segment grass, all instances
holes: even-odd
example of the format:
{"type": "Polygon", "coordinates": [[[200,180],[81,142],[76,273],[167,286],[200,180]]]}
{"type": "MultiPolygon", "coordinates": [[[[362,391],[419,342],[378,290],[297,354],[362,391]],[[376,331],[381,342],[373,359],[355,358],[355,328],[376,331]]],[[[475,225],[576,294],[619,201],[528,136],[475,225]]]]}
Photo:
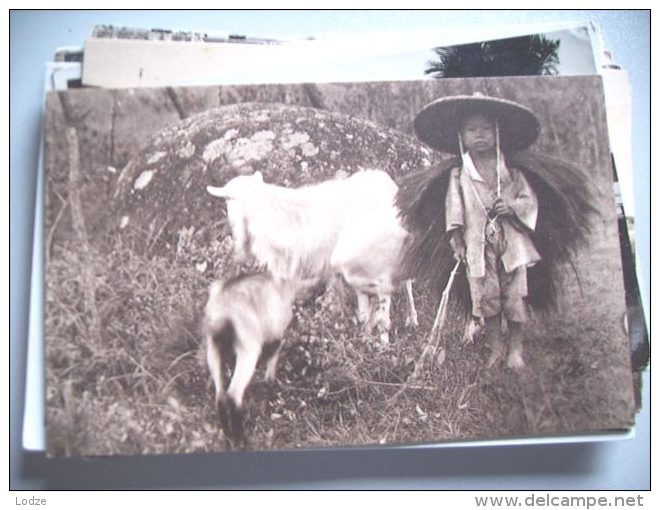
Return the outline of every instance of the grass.
{"type": "MultiPolygon", "coordinates": [[[[220,451],[227,448],[213,407],[213,390],[200,348],[199,320],[209,282],[231,271],[228,242],[217,240],[216,212],[196,194],[185,195],[179,176],[191,170],[174,155],[190,141],[176,130],[160,132],[161,142],[149,145],[153,130],[172,122],[176,116],[162,91],[146,92],[81,92],[72,96],[75,108],[97,132],[80,129],[81,166],[84,182],[80,195],[93,247],[84,257],[72,231],[65,124],[57,97],[51,96],[46,132],[47,219],[46,322],[48,452],[53,455],[94,455],[220,451]],[[149,200],[135,205],[134,239],[105,239],[106,231],[119,222],[112,196],[117,187],[115,171],[133,158],[149,159],[155,149],[169,151],[162,166],[170,177],[149,200]],[[93,267],[96,311],[89,313],[82,267],[93,267]],[[167,222],[149,231],[153,212],[165,205],[167,222]],[[179,227],[189,225],[208,225],[202,230],[179,227]]],[[[577,261],[585,292],[581,292],[571,272],[566,270],[560,313],[536,318],[525,327],[527,369],[515,373],[501,366],[488,372],[483,370],[484,347],[481,342],[461,344],[461,326],[454,318],[443,331],[444,364],[424,363],[419,379],[400,391],[419,358],[435,315],[439,291],[416,284],[421,326],[417,332],[404,329],[403,297],[394,301],[392,345],[386,350],[360,334],[350,315],[342,316],[332,295],[321,296],[315,303],[296,309],[296,320],[289,329],[278,372],[278,385],[270,389],[260,382],[261,369],[246,396],[248,447],[262,449],[476,439],[603,430],[628,425],[633,415],[627,345],[621,326],[624,290],[613,275],[619,275],[617,235],[611,230],[594,234],[591,249],[577,261]]],[[[566,158],[592,172],[602,195],[602,210],[612,209],[610,155],[605,142],[606,123],[599,94],[583,93],[597,85],[585,77],[572,80],[525,81],[508,79],[488,83],[491,93],[532,105],[544,124],[537,149],[566,158]]],[[[328,108],[409,133],[414,114],[432,98],[483,89],[482,81],[436,80],[414,83],[317,86],[328,108]]],[[[240,100],[304,102],[305,92],[298,85],[189,90],[198,110],[240,100]]],[[[318,180],[339,164],[373,164],[373,147],[339,146],[342,160],[313,159],[318,180]]],[[[290,156],[281,155],[254,169],[278,171],[278,179],[296,185],[301,175],[290,156]]],[[[221,123],[194,141],[200,148],[223,130],[221,123]]],[[[396,172],[410,171],[404,154],[397,154],[396,172]]]]}
{"type": "MultiPolygon", "coordinates": [[[[626,346],[612,332],[618,322],[595,282],[611,269],[604,254],[596,271],[592,258],[581,266],[588,292],[584,295],[567,278],[565,302],[572,305],[559,316],[538,318],[527,326],[526,368],[518,373],[501,366],[487,372],[482,365],[487,352],[479,338],[473,343],[460,343],[461,325],[451,319],[441,335],[446,357],[441,367],[428,358],[417,379],[401,391],[418,360],[435,313],[437,294],[422,286],[416,288],[421,324],[418,332],[404,328],[404,296],[394,297],[392,345],[386,348],[361,334],[351,313],[342,316],[334,290],[319,297],[312,304],[297,306],[278,368],[278,383],[272,388],[263,383],[261,367],[246,394],[246,427],[249,448],[262,449],[406,443],[553,434],[619,427],[631,411],[626,384],[626,346]]],[[[47,266],[47,387],[48,451],[54,455],[90,455],[209,452],[228,448],[213,407],[213,390],[200,346],[199,323],[208,285],[215,275],[228,269],[230,245],[225,242],[203,243],[204,235],[190,231],[181,233],[172,259],[140,255],[117,241],[107,256],[93,251],[101,338],[90,338],[90,321],[81,298],[80,253],[57,245],[47,266]],[[214,267],[199,265],[200,256],[217,262],[214,267]]]]}

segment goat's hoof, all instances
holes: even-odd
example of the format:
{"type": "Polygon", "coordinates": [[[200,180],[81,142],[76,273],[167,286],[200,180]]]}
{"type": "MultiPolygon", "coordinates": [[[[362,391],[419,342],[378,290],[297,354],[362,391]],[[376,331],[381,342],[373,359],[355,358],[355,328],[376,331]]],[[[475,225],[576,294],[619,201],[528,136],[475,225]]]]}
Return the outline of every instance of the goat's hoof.
{"type": "Polygon", "coordinates": [[[238,445],[244,442],[243,425],[243,411],[237,406],[233,400],[229,399],[225,399],[219,404],[218,408],[221,424],[226,437],[231,440],[232,443],[238,445]]]}
{"type": "Polygon", "coordinates": [[[488,359],[486,363],[486,367],[487,369],[491,369],[497,365],[501,359],[502,355],[501,352],[492,352],[488,359]]]}
{"type": "Polygon", "coordinates": [[[524,368],[525,364],[521,353],[516,352],[510,354],[507,361],[507,367],[516,370],[524,368]]]}
{"type": "Polygon", "coordinates": [[[407,317],[405,323],[406,328],[417,329],[419,326],[419,324],[417,316],[413,316],[415,317],[407,317]]]}

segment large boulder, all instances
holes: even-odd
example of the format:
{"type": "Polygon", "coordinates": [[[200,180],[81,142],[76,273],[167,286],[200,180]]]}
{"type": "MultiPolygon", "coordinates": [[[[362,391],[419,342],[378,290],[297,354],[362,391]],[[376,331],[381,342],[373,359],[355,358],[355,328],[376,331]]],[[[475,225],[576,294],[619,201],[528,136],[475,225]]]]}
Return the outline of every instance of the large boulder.
{"type": "Polygon", "coordinates": [[[334,178],[338,173],[349,174],[362,169],[380,169],[386,171],[396,180],[402,175],[425,168],[434,163],[434,154],[413,137],[358,118],[313,108],[263,103],[245,103],[209,110],[172,125],[156,133],[149,144],[124,168],[118,180],[115,196],[117,210],[115,227],[136,247],[163,254],[172,250],[180,240],[181,232],[201,232],[222,219],[220,201],[206,193],[206,185],[222,185],[237,175],[261,171],[266,182],[295,187],[334,178]]]}

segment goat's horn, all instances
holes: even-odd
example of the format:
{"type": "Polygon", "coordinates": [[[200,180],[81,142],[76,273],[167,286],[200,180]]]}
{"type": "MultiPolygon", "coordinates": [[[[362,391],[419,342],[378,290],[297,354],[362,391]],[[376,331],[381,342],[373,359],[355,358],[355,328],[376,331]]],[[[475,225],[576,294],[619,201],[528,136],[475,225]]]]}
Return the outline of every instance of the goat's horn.
{"type": "Polygon", "coordinates": [[[226,191],[224,187],[221,187],[207,186],[207,190],[211,195],[222,198],[230,198],[230,194],[226,191]]]}

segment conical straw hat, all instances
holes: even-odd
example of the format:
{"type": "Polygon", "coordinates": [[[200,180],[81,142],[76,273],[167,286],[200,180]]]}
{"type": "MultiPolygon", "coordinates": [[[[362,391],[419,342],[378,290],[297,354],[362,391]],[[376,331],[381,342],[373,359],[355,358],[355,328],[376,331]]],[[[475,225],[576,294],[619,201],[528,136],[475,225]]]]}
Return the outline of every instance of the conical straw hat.
{"type": "Polygon", "coordinates": [[[432,148],[445,152],[459,154],[458,134],[466,118],[474,114],[481,114],[498,121],[500,133],[500,147],[503,151],[512,150],[520,150],[528,148],[537,138],[540,130],[540,124],[534,113],[527,108],[513,101],[486,96],[479,94],[450,96],[438,99],[428,104],[419,112],[414,121],[414,130],[418,138],[432,148]]]}

